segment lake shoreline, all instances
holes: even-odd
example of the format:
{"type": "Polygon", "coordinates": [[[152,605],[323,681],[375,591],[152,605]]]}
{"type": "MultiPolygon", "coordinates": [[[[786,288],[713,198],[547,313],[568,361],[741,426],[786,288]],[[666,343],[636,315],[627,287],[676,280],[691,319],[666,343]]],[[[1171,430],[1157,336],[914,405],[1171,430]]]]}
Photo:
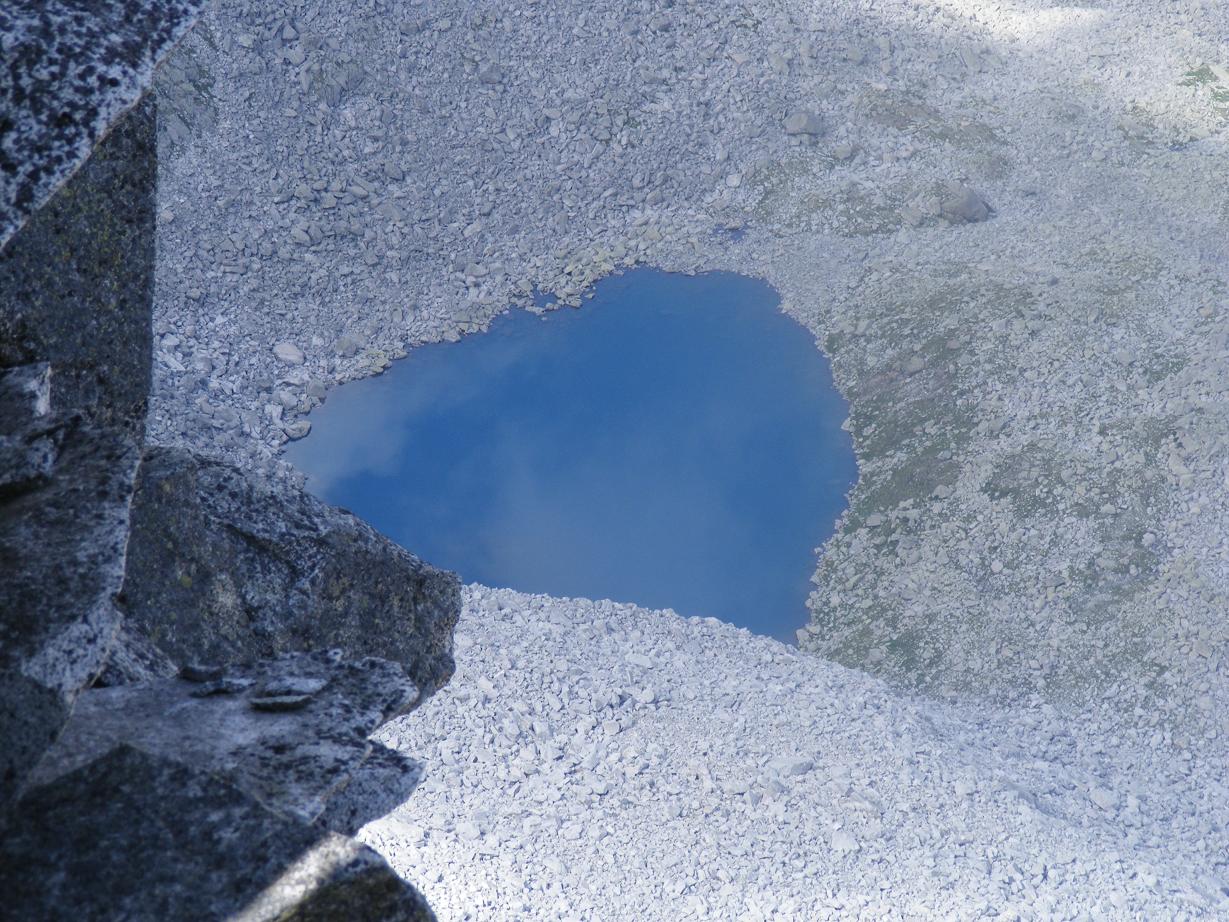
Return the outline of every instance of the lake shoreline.
{"type": "MultiPolygon", "coordinates": [[[[552,2],[500,15],[457,4],[400,10],[394,28],[371,28],[353,9],[309,7],[291,24],[278,9],[211,9],[163,78],[155,360],[150,435],[254,467],[278,467],[277,455],[335,384],[375,374],[414,346],[479,333],[508,305],[529,307],[538,291],[580,308],[595,281],[635,264],[676,272],[732,271],[767,281],[831,359],[836,385],[848,401],[861,480],[817,570],[805,648],[906,690],[965,707],[1009,707],[1042,740],[1068,739],[1075,750],[1107,749],[1106,779],[1067,779],[1023,789],[1013,807],[1081,823],[1090,802],[1122,840],[1100,856],[1123,888],[1141,886],[1171,915],[1223,912],[1225,807],[1200,799],[1223,782],[1229,714],[1225,465],[1229,460],[1229,282],[1223,260],[1225,120],[1215,62],[1220,14],[1127,2],[1050,19],[1004,6],[935,12],[897,1],[871,9],[849,1],[821,21],[801,6],[746,13],[734,7],[633,10],[598,4],[583,18],[552,2]],[[1150,781],[1133,788],[1133,762],[1180,790],[1176,800],[1150,781]],[[1193,823],[1186,842],[1167,830],[1177,821],[1193,823]],[[564,29],[574,56],[551,44],[564,29]]],[[[996,848],[990,821],[971,831],[970,863],[996,848]]],[[[1089,912],[1128,913],[1101,885],[1089,912]]],[[[978,729],[990,746],[1001,728],[987,715],[978,729]]],[[[1041,886],[1021,869],[1009,894],[1041,886]]]]}

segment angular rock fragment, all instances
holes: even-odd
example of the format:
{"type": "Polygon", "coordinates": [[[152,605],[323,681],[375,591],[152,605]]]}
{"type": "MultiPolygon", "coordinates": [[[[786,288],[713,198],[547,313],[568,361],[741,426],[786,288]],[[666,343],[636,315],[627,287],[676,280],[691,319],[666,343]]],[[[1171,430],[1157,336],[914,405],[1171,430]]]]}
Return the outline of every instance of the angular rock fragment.
{"type": "Polygon", "coordinates": [[[209,686],[181,679],[90,690],[79,696],[75,710],[58,743],[45,755],[30,783],[44,783],[81,766],[122,743],[184,762],[219,775],[273,810],[311,822],[317,818],[334,792],[343,788],[373,750],[367,737],[388,719],[411,708],[419,694],[398,664],[372,659],[343,663],[335,653],[289,654],[275,660],[229,669],[221,681],[230,683],[205,696],[196,693],[209,686]],[[294,707],[270,706],[268,702],[294,699],[294,707]]]}
{"type": "Polygon", "coordinates": [[[358,922],[430,922],[435,918],[420,894],[399,878],[374,851],[350,839],[269,810],[245,792],[208,771],[122,745],[97,760],[28,793],[0,842],[0,885],[8,918],[49,922],[120,918],[135,922],[163,922],[168,919],[297,920],[354,920],[358,922]]]}
{"type": "Polygon", "coordinates": [[[817,136],[823,134],[823,125],[818,115],[808,110],[796,110],[787,116],[783,126],[787,135],[796,135],[817,136]]]}
{"type": "Polygon", "coordinates": [[[971,223],[984,221],[993,215],[993,210],[977,193],[967,186],[955,184],[948,187],[941,201],[940,216],[950,223],[971,223]]]}
{"type": "Polygon", "coordinates": [[[431,567],[384,537],[357,518],[284,483],[259,481],[237,469],[176,449],[152,449],[143,458],[134,506],[124,591],[129,623],[176,662],[239,663],[296,650],[342,649],[350,657],[370,655],[400,662],[425,697],[447,682],[453,671],[452,632],[460,611],[460,585],[457,575],[431,567]]]}
{"type": "Polygon", "coordinates": [[[107,658],[106,665],[92,683],[94,687],[107,687],[138,682],[148,682],[174,677],[177,671],[175,664],[161,651],[140,634],[132,631],[126,626],[121,626],[107,658]]]}
{"type": "Polygon", "coordinates": [[[282,342],[277,344],[273,348],[273,354],[280,361],[286,364],[293,365],[302,365],[305,361],[305,355],[300,347],[290,342],[282,342]]]}

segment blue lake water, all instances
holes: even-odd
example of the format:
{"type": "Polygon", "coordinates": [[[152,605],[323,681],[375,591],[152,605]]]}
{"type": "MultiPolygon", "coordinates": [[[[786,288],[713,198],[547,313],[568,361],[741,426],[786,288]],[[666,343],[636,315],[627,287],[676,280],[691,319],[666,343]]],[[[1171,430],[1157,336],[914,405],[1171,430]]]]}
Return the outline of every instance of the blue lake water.
{"type": "Polygon", "coordinates": [[[857,473],[850,437],[841,427],[848,410],[810,333],[778,311],[778,297],[766,283],[725,272],[691,277],[638,269],[603,281],[580,310],[564,308],[541,317],[519,309],[497,319],[487,333],[418,348],[383,375],[338,387],[312,415],[313,434],[289,447],[288,458],[309,476],[309,489],[328,501],[346,507],[425,560],[459,572],[464,581],[555,595],[606,598],[717,618],[789,641],[809,617],[805,606],[816,561],[814,550],[830,535],[857,473]]]}

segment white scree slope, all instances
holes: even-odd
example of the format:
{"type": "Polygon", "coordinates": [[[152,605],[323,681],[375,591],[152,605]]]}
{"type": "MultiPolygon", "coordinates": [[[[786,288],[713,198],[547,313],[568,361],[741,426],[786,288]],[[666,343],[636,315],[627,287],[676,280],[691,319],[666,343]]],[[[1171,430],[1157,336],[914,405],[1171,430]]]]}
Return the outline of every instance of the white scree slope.
{"type": "Polygon", "coordinates": [[[426,894],[442,920],[555,919],[1007,919],[1212,918],[1229,906],[1203,849],[1224,839],[1224,805],[1199,794],[1217,784],[1213,767],[1188,762],[1186,775],[1149,764],[1093,726],[1070,727],[1045,704],[1012,715],[900,697],[879,681],[729,625],[603,601],[562,600],[470,585],[457,635],[458,670],[451,684],[419,711],[384,730],[383,741],[427,762],[429,779],[401,809],[365,828],[362,837],[426,894]]]}

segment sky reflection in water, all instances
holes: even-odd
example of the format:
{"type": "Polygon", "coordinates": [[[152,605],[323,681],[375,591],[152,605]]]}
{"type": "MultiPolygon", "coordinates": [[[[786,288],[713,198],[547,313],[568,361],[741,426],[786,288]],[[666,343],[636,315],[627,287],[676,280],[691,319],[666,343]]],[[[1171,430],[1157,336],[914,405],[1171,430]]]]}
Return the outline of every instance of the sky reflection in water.
{"type": "Polygon", "coordinates": [[[778,298],[763,282],[725,272],[693,277],[637,269],[602,282],[580,310],[562,309],[540,318],[519,310],[498,319],[487,333],[417,349],[382,376],[339,387],[312,416],[313,434],[288,450],[289,459],[310,476],[309,489],[332,503],[347,507],[423,559],[459,572],[463,580],[555,595],[605,598],[719,618],[787,641],[804,622],[815,548],[830,535],[857,473],[850,438],[840,427],[848,411],[809,332],[777,311],[778,298]]]}

